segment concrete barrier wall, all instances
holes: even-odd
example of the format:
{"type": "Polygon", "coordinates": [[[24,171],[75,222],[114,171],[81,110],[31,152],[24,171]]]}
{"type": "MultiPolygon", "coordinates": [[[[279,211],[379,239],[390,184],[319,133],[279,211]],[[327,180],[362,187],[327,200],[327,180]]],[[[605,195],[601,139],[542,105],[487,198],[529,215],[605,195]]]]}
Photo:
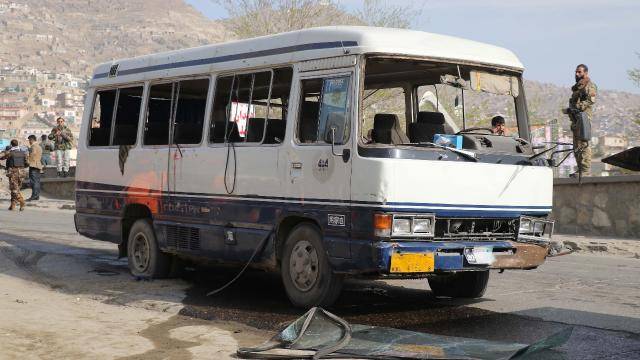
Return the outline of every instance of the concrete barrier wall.
{"type": "Polygon", "coordinates": [[[618,237],[640,239],[640,175],[633,175],[629,176],[595,177],[583,178],[581,184],[575,179],[554,179],[553,217],[556,221],[555,232],[565,234],[618,237]]]}
{"type": "Polygon", "coordinates": [[[74,200],[75,198],[75,167],[71,167],[67,178],[57,177],[57,172],[55,167],[47,167],[41,179],[41,191],[46,195],[53,198],[59,199],[74,200]]]}
{"type": "Polygon", "coordinates": [[[49,178],[47,179],[41,179],[41,189],[42,193],[52,198],[58,199],[71,200],[75,200],[75,178],[49,178]]]}

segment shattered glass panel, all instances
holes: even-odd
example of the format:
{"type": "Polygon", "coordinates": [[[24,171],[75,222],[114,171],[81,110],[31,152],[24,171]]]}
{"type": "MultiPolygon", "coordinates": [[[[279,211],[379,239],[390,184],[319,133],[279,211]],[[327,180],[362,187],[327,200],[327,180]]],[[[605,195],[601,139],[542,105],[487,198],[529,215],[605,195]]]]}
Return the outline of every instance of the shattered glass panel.
{"type": "Polygon", "coordinates": [[[568,328],[531,345],[436,335],[397,329],[360,325],[347,325],[344,321],[321,309],[314,308],[295,321],[264,345],[256,348],[241,349],[237,352],[240,357],[269,358],[276,354],[280,358],[300,358],[302,354],[309,355],[306,351],[313,350],[318,358],[327,356],[336,357],[376,359],[484,359],[488,360],[511,359],[524,359],[541,352],[564,344],[571,336],[572,328],[568,328]]]}

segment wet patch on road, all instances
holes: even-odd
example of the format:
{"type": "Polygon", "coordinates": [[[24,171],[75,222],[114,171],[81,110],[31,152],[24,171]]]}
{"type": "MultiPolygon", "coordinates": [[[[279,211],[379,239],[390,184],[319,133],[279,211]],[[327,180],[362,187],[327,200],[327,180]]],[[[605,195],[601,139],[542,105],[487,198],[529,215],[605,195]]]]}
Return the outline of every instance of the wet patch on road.
{"type": "Polygon", "coordinates": [[[139,335],[153,342],[154,348],[141,354],[119,358],[123,360],[152,359],[193,359],[191,354],[188,349],[199,345],[201,343],[176,339],[171,337],[171,330],[185,326],[185,320],[178,316],[174,316],[163,322],[153,324],[138,333],[139,335]]]}

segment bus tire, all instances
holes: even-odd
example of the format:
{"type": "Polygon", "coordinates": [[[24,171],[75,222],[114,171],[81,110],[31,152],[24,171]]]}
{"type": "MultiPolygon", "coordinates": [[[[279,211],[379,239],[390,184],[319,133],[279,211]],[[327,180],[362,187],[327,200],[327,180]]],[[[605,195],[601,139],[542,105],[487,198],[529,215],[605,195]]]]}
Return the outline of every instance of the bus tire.
{"type": "Polygon", "coordinates": [[[151,221],[147,219],[138,219],[132,226],[129,233],[127,246],[128,252],[128,260],[129,268],[133,276],[144,278],[167,278],[171,269],[171,256],[162,252],[159,247],[151,221]]]}
{"type": "Polygon", "coordinates": [[[428,282],[434,295],[437,296],[444,296],[456,298],[479,298],[483,296],[486,290],[489,278],[489,270],[484,270],[482,271],[477,271],[461,272],[449,275],[438,275],[434,277],[428,278],[428,282]]]}
{"type": "Polygon", "coordinates": [[[281,265],[281,275],[287,296],[295,307],[310,308],[316,306],[329,307],[336,301],[341,292],[343,277],[334,273],[329,263],[328,257],[322,244],[322,237],[316,226],[306,223],[295,226],[287,237],[284,247],[281,265]]]}

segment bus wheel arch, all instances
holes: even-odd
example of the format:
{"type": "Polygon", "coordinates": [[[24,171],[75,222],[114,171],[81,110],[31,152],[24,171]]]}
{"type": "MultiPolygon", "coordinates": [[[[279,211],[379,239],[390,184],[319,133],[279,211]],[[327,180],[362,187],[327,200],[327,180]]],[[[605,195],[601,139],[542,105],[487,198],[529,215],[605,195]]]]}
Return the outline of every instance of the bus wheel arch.
{"type": "Polygon", "coordinates": [[[282,219],[278,224],[276,229],[275,246],[276,258],[278,266],[279,266],[282,259],[283,252],[285,243],[291,231],[298,225],[303,223],[307,223],[316,227],[318,231],[322,234],[321,229],[318,223],[312,218],[300,215],[291,215],[282,219]]]}
{"type": "Polygon", "coordinates": [[[122,215],[121,243],[118,245],[119,251],[119,257],[126,257],[128,254],[128,242],[129,234],[134,223],[138,220],[143,219],[147,219],[152,220],[152,212],[147,206],[142,204],[134,203],[126,206],[122,215]]]}
{"type": "Polygon", "coordinates": [[[313,222],[303,221],[296,224],[287,235],[283,245],[281,262],[279,262],[280,274],[288,297],[294,306],[304,308],[318,306],[329,307],[335,302],[341,292],[343,279],[343,275],[334,272],[329,261],[329,256],[324,246],[322,233],[319,227],[313,222]]]}

